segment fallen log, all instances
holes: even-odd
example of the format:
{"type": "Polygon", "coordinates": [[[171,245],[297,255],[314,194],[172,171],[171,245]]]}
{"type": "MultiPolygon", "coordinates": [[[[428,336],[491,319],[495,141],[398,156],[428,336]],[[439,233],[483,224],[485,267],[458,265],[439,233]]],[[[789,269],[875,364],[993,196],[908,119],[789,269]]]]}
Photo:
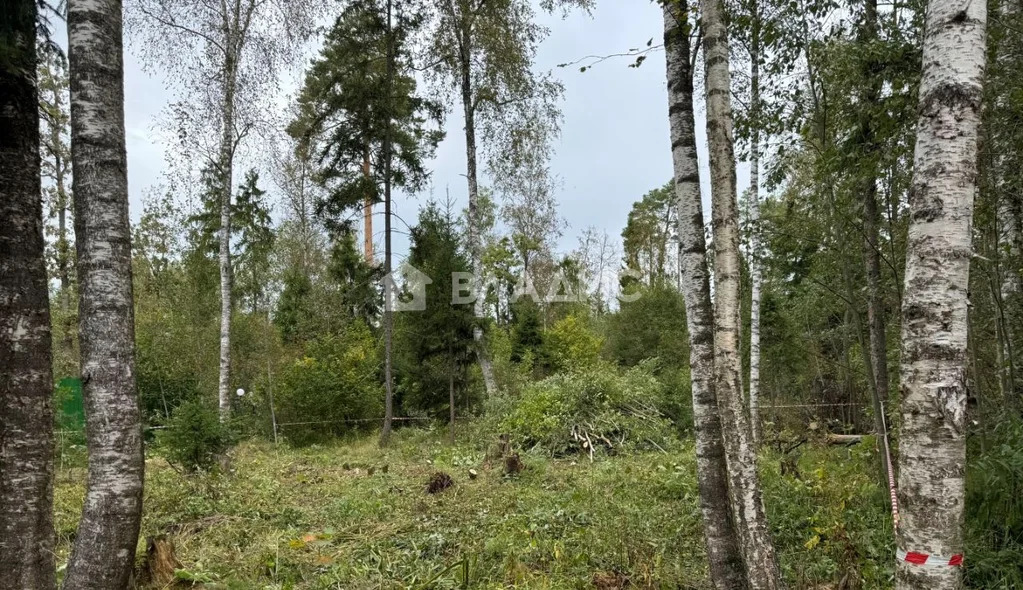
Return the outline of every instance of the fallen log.
{"type": "Polygon", "coordinates": [[[861,443],[865,435],[861,434],[837,434],[829,433],[827,436],[827,443],[830,445],[841,445],[850,446],[861,443]]]}

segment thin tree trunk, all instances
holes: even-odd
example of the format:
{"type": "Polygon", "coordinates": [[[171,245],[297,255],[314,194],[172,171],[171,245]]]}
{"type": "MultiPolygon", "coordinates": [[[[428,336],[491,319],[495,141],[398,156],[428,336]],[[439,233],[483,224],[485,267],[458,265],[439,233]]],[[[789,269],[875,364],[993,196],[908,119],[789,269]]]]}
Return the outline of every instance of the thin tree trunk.
{"type": "Polygon", "coordinates": [[[221,177],[219,249],[220,294],[221,298],[219,367],[218,386],[219,413],[221,422],[226,422],[230,418],[231,410],[230,384],[231,362],[232,271],[230,254],[234,142],[234,117],[237,70],[236,56],[232,49],[234,45],[231,32],[225,35],[225,54],[221,122],[221,141],[218,165],[221,177]]]}
{"type": "Polygon", "coordinates": [[[760,336],[762,285],[760,210],[759,196],[760,184],[759,179],[760,157],[760,123],[759,119],[760,93],[759,61],[760,55],[760,16],[758,3],[754,0],[751,4],[753,22],[750,57],[751,61],[751,97],[752,129],[750,143],[751,159],[750,186],[749,190],[751,231],[750,248],[751,302],[749,398],[752,441],[755,449],[760,446],[761,430],[759,411],[760,377],[760,363],[761,357],[760,336]]]}
{"type": "MultiPolygon", "coordinates": [[[[71,264],[72,256],[71,252],[72,244],[68,238],[68,224],[67,213],[70,205],[65,179],[68,172],[68,164],[60,153],[54,153],[54,171],[56,182],[57,206],[57,215],[58,223],[56,244],[57,274],[60,285],[60,292],[59,299],[63,325],[61,346],[67,359],[73,358],[74,345],[73,328],[74,320],[71,313],[71,264]]],[[[60,145],[60,128],[53,126],[51,140],[55,146],[60,145]]],[[[55,105],[59,99],[55,90],[55,105]]]]}
{"type": "MultiPolygon", "coordinates": [[[[919,115],[909,216],[902,328],[901,405],[902,422],[899,463],[899,499],[902,511],[896,538],[898,550],[949,559],[962,554],[966,442],[965,435],[968,289],[973,205],[977,184],[977,148],[985,55],[986,2],[961,3],[954,0],[930,0],[926,13],[919,115]]],[[[897,590],[950,590],[962,588],[961,567],[921,567],[899,559],[896,571],[897,590]]]]}
{"type": "MultiPolygon", "coordinates": [[[[364,209],[363,214],[364,220],[364,253],[367,264],[374,265],[373,237],[373,225],[372,221],[373,207],[372,196],[368,194],[364,201],[364,209]]],[[[370,152],[368,144],[364,150],[363,169],[363,174],[367,181],[370,180],[371,171],[370,152]]]]}
{"type": "MultiPolygon", "coordinates": [[[[873,161],[879,147],[876,142],[869,108],[863,110],[859,125],[862,159],[867,162],[866,169],[861,172],[861,190],[863,222],[863,254],[866,268],[867,286],[867,313],[869,336],[869,357],[871,378],[871,390],[875,432],[882,440],[882,444],[887,447],[885,405],[889,395],[889,377],[887,361],[887,346],[884,305],[881,281],[881,265],[879,232],[880,218],[877,199],[877,171],[873,161]]],[[[874,105],[879,98],[881,81],[874,59],[867,59],[860,70],[865,78],[863,104],[874,105]]],[[[864,43],[870,44],[877,40],[877,0],[866,0],[862,35],[864,43]]],[[[889,484],[890,476],[886,454],[881,460],[884,486],[889,484]]]]}
{"type": "MultiPolygon", "coordinates": [[[[1001,261],[1001,288],[1000,293],[1002,301],[1009,301],[1020,289],[1020,277],[1018,272],[1006,268],[1005,262],[1013,263],[1017,261],[1021,242],[1019,212],[1013,197],[1011,188],[1005,185],[1004,176],[1006,172],[1005,154],[996,152],[993,163],[997,204],[997,224],[1000,230],[998,234],[998,257],[1001,261]]],[[[1012,0],[1002,0],[999,5],[999,16],[1005,22],[1011,22],[1019,7],[1017,2],[1012,0]]],[[[996,43],[992,50],[993,57],[996,63],[1000,65],[1013,59],[1011,51],[1005,50],[1003,39],[995,39],[996,43]]],[[[1004,96],[995,96],[995,109],[1004,108],[1008,99],[1004,96]]],[[[1018,34],[1013,29],[1002,35],[1018,34]]]]}
{"type": "Polygon", "coordinates": [[[49,303],[42,220],[36,56],[36,0],[23,0],[7,6],[11,11],[0,23],[0,38],[11,44],[4,47],[9,67],[0,69],[0,172],[0,354],[0,538],[0,590],[32,589],[51,590],[56,586],[54,561],[53,490],[54,450],[52,400],[52,359],[49,303]]]}
{"type": "Polygon", "coordinates": [[[712,196],[712,220],[714,240],[715,389],[722,418],[722,429],[729,479],[729,493],[750,588],[774,590],[783,586],[765,514],[756,463],[756,453],[751,441],[749,418],[742,395],[742,360],[740,352],[740,279],[738,213],[736,198],[735,161],[730,91],[729,50],[723,0],[701,0],[707,112],[707,133],[709,142],[712,196]]]}
{"type": "Polygon", "coordinates": [[[41,80],[38,85],[47,87],[50,93],[49,97],[39,97],[46,110],[53,109],[54,113],[43,113],[47,124],[48,136],[42,145],[48,157],[52,158],[52,178],[55,184],[53,210],[57,217],[57,233],[54,245],[55,254],[56,274],[60,287],[58,293],[59,307],[61,311],[61,358],[72,359],[74,354],[74,319],[71,313],[71,288],[72,244],[68,238],[68,211],[70,205],[66,179],[70,171],[70,165],[63,141],[65,104],[62,92],[64,79],[60,73],[50,70],[48,84],[41,80]]]}
{"type": "Polygon", "coordinates": [[[468,194],[469,198],[468,217],[469,246],[472,270],[475,280],[476,298],[474,304],[474,313],[479,321],[473,328],[473,337],[487,395],[496,394],[496,382],[481,322],[484,315],[484,303],[482,257],[482,238],[480,230],[475,112],[471,74],[471,36],[469,30],[462,30],[459,41],[461,78],[460,84],[464,118],[466,149],[468,194]]]}
{"type": "Polygon", "coordinates": [[[449,419],[450,431],[449,435],[450,439],[450,443],[453,447],[455,443],[455,398],[454,375],[454,359],[450,344],[449,345],[449,419]]]}
{"type": "Polygon", "coordinates": [[[124,117],[122,15],[120,0],[71,0],[68,5],[68,25],[71,105],[71,140],[79,286],[79,327],[88,452],[88,479],[84,509],[77,531],[64,584],[66,590],[120,590],[127,587],[132,574],[141,519],[144,467],[141,419],[135,380],[135,343],[132,286],[131,252],[124,117]]]}
{"type": "Polygon", "coordinates": [[[688,7],[685,0],[669,0],[663,5],[664,34],[667,68],[668,99],[678,224],[681,285],[686,308],[686,318],[690,341],[690,359],[698,480],[704,533],[712,583],[720,590],[746,588],[747,584],[730,502],[721,500],[728,497],[728,478],[714,383],[713,312],[711,305],[704,225],[700,189],[694,118],[692,74],[690,57],[688,7]]]}
{"type": "MultiPolygon", "coordinates": [[[[58,210],[58,230],[57,241],[58,257],[57,264],[58,278],[60,285],[60,301],[61,311],[65,318],[69,317],[71,308],[70,301],[70,268],[69,261],[65,255],[70,246],[67,235],[66,197],[60,197],[61,204],[58,210]]],[[[64,194],[64,180],[59,179],[57,188],[58,194],[64,194]]],[[[64,336],[66,346],[70,351],[71,341],[71,334],[67,332],[64,336]]]]}
{"type": "MultiPolygon", "coordinates": [[[[385,297],[384,320],[385,344],[385,415],[380,444],[384,446],[389,444],[393,428],[393,378],[392,371],[393,339],[393,296],[391,284],[384,288],[385,297]]],[[[389,111],[386,121],[383,142],[385,229],[385,253],[384,268],[385,276],[390,276],[392,271],[391,216],[391,115],[389,111]]],[[[386,72],[389,90],[393,79],[394,63],[392,29],[392,1],[388,0],[386,5],[387,17],[387,41],[386,72]]]]}
{"type": "Polygon", "coordinates": [[[996,337],[996,344],[995,348],[999,391],[1002,398],[1008,404],[1013,403],[1013,374],[1012,349],[1006,316],[1004,299],[1005,287],[1004,272],[999,258],[1003,256],[1002,247],[997,242],[996,235],[992,267],[992,278],[988,281],[994,312],[994,318],[996,337]]]}

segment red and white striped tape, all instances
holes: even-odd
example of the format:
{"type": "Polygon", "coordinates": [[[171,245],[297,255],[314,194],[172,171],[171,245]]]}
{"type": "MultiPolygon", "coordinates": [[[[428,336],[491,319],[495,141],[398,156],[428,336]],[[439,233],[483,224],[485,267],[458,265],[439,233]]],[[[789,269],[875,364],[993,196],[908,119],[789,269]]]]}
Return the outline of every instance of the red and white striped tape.
{"type": "Polygon", "coordinates": [[[957,554],[949,557],[913,552],[907,552],[901,549],[896,550],[897,559],[917,566],[930,567],[958,567],[963,565],[963,554],[957,554]]]}
{"type": "Polygon", "coordinates": [[[887,468],[890,498],[890,504],[893,523],[893,528],[898,529],[900,519],[899,514],[897,491],[892,460],[890,450],[890,446],[886,430],[882,436],[883,443],[887,468]]]}

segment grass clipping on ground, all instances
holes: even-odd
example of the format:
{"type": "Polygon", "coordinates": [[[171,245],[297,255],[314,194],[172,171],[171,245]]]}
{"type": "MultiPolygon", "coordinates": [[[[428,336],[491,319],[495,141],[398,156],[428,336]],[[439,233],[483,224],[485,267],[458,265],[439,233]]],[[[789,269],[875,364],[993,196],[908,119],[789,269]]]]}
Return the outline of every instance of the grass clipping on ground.
{"type": "MultiPolygon", "coordinates": [[[[296,449],[259,442],[244,443],[233,451],[232,475],[182,475],[157,456],[148,459],[140,561],[145,557],[145,538],[163,534],[172,539],[181,568],[175,576],[182,587],[249,589],[642,588],[708,588],[692,446],[686,442],[669,455],[658,451],[609,457],[553,459],[538,453],[522,454],[523,470],[507,476],[502,459],[488,460],[480,445],[450,447],[439,433],[411,430],[400,431],[390,449],[378,449],[375,437],[329,446],[296,449]],[[441,471],[452,479],[428,494],[427,487],[441,471]]],[[[56,491],[59,563],[65,563],[84,495],[84,469],[61,472],[56,491]]],[[[829,543],[804,548],[803,543],[814,534],[801,510],[777,518],[788,530],[792,550],[816,564],[828,562],[829,543]]],[[[767,494],[789,495],[803,483],[778,480],[767,486],[767,494]]],[[[823,504],[812,489],[803,490],[808,510],[823,504]]],[[[821,579],[835,579],[837,563],[818,572],[821,579]]],[[[778,467],[770,463],[764,474],[776,479],[778,467]]],[[[785,567],[798,580],[803,574],[789,566],[785,567]]]]}

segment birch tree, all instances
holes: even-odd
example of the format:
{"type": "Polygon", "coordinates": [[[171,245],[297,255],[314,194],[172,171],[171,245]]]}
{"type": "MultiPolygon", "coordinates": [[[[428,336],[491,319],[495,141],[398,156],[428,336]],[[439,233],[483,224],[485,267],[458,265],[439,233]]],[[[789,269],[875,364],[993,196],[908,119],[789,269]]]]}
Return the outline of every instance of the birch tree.
{"type": "Polygon", "coordinates": [[[761,98],[760,84],[761,38],[761,12],[758,0],[751,0],[748,5],[750,22],[750,102],[749,106],[751,125],[749,142],[750,158],[750,186],[748,190],[750,233],[750,246],[749,259],[751,290],[749,387],[749,402],[752,442],[755,448],[759,446],[761,429],[759,412],[761,348],[760,342],[761,328],[761,307],[763,278],[761,257],[762,249],[760,210],[760,187],[761,123],[759,114],[761,98]]]}
{"type": "MultiPolygon", "coordinates": [[[[465,134],[469,251],[472,271],[477,276],[475,310],[478,318],[484,316],[483,276],[479,176],[479,154],[481,150],[494,177],[508,187],[519,186],[520,170],[536,186],[547,186],[547,180],[537,181],[536,176],[545,173],[553,137],[557,134],[560,115],[555,103],[561,94],[561,86],[549,77],[535,74],[531,69],[538,45],[547,34],[547,29],[535,23],[532,3],[525,0],[435,0],[435,16],[431,53],[436,61],[434,72],[442,88],[454,90],[461,102],[465,134]]],[[[477,354],[488,395],[495,391],[496,384],[484,337],[483,321],[474,330],[477,354]]],[[[589,0],[546,0],[540,4],[549,11],[556,5],[589,7],[589,0]]]]}
{"type": "Polygon", "coordinates": [[[714,320],[710,297],[709,278],[694,123],[692,60],[690,46],[689,8],[685,0],[667,0],[663,3],[664,35],[667,69],[668,105],[674,173],[674,192],[676,197],[682,292],[685,300],[687,325],[690,341],[690,365],[700,505],[712,581],[717,589],[745,588],[747,584],[731,504],[723,499],[728,497],[728,481],[720,418],[714,380],[714,320]]]}
{"type": "Polygon", "coordinates": [[[218,395],[221,420],[230,416],[232,278],[231,255],[231,203],[234,163],[240,143],[253,128],[266,120],[260,109],[261,100],[276,83],[276,77],[282,66],[293,59],[318,9],[318,4],[283,0],[241,0],[213,3],[202,0],[129,0],[128,24],[146,44],[144,54],[149,63],[160,65],[177,76],[183,93],[192,102],[188,108],[178,108],[179,122],[185,123],[181,133],[196,135],[188,141],[206,153],[219,174],[221,227],[219,237],[220,309],[220,343],[218,395]],[[213,120],[220,133],[217,139],[205,137],[204,131],[213,120]]]}
{"type": "Polygon", "coordinates": [[[282,194],[286,218],[281,228],[293,234],[298,249],[287,263],[296,266],[305,277],[311,276],[314,253],[322,250],[322,235],[314,218],[314,205],[322,196],[322,188],[313,180],[314,166],[310,145],[299,142],[289,142],[279,147],[274,157],[274,164],[271,170],[272,178],[282,194]]]}
{"type": "Polygon", "coordinates": [[[58,371],[69,370],[74,357],[75,336],[73,326],[75,320],[71,301],[74,266],[74,241],[71,223],[72,198],[70,189],[71,169],[69,140],[68,81],[66,59],[62,52],[54,50],[40,43],[40,65],[38,69],[38,81],[40,100],[42,175],[49,182],[44,188],[48,218],[56,220],[56,225],[46,227],[46,233],[52,236],[48,257],[52,267],[51,275],[59,282],[58,298],[60,347],[58,371]]]}
{"type": "Polygon", "coordinates": [[[899,558],[896,570],[897,590],[948,590],[962,588],[962,569],[952,565],[963,550],[963,520],[964,498],[968,282],[971,254],[971,225],[977,181],[977,147],[985,58],[987,3],[930,0],[926,11],[913,182],[909,203],[909,224],[902,319],[901,414],[899,468],[899,500],[902,510],[896,540],[899,558]],[[910,553],[930,555],[926,566],[916,565],[901,556],[910,553]]]}
{"type": "Polygon", "coordinates": [[[135,551],[141,522],[144,463],[140,413],[135,378],[135,348],[131,254],[124,116],[122,21],[121,0],[69,0],[68,24],[71,112],[71,145],[79,285],[79,331],[88,454],[88,475],[86,496],[63,587],[67,590],[115,590],[127,587],[134,567],[135,551]]]}
{"type": "Polygon", "coordinates": [[[774,589],[783,587],[764,511],[749,420],[742,399],[742,364],[739,342],[740,314],[740,284],[738,214],[736,190],[733,122],[731,105],[728,37],[723,0],[701,0],[701,26],[704,55],[707,131],[710,155],[712,218],[714,249],[714,304],[715,314],[714,351],[715,387],[722,424],[722,435],[727,462],[729,491],[735,525],[739,533],[740,547],[751,589],[774,589]]]}
{"type": "Polygon", "coordinates": [[[36,77],[37,0],[22,0],[5,4],[0,26],[0,163],[0,267],[0,466],[0,588],[52,590],[56,584],[54,565],[53,486],[54,453],[52,399],[51,333],[42,218],[40,170],[40,139],[36,77]]]}

